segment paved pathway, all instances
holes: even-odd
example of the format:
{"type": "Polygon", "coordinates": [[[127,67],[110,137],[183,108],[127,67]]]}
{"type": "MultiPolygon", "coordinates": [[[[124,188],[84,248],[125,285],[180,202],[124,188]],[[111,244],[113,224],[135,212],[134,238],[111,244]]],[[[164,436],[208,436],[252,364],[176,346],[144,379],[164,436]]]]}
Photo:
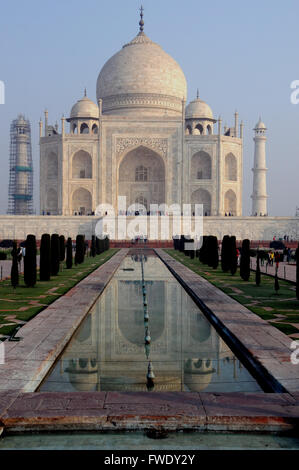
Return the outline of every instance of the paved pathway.
{"type": "MultiPolygon", "coordinates": [[[[296,266],[294,265],[289,264],[285,262],[281,262],[279,263],[278,272],[278,277],[283,280],[284,279],[294,282],[296,282],[296,266]]],[[[276,269],[276,265],[271,266],[266,264],[266,261],[264,265],[260,265],[261,272],[275,276],[276,269]]],[[[256,268],[256,258],[252,257],[251,258],[251,269],[255,270],[256,268]]]]}
{"type": "MultiPolygon", "coordinates": [[[[12,260],[1,260],[0,263],[0,280],[10,277],[11,273],[11,270],[12,260]]],[[[21,268],[20,270],[22,274],[24,270],[24,262],[22,258],[21,264],[21,268]]],[[[39,266],[39,263],[40,255],[37,255],[37,266],[39,266]]]]}

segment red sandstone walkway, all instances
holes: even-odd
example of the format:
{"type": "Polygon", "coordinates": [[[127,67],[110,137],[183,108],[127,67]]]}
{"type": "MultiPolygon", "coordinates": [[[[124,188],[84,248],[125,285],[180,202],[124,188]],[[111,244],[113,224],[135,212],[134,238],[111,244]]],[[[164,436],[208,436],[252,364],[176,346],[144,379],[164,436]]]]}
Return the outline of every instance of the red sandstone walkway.
{"type": "MultiPolygon", "coordinates": [[[[280,264],[279,262],[278,273],[278,277],[283,280],[288,280],[294,282],[296,282],[296,265],[292,264],[289,264],[285,262],[281,262],[280,264]]],[[[264,265],[263,264],[262,266],[260,262],[260,268],[262,273],[264,273],[268,274],[272,276],[275,276],[276,269],[276,265],[271,266],[266,264],[266,261],[264,265]]],[[[256,270],[256,258],[252,257],[251,260],[251,269],[256,270]]]]}

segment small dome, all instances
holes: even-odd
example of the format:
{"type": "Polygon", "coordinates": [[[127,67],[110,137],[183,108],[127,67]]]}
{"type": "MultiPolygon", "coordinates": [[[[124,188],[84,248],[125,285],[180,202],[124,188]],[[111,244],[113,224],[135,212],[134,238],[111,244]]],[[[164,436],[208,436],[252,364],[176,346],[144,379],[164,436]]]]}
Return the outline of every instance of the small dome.
{"type": "Polygon", "coordinates": [[[197,98],[197,99],[191,102],[187,105],[185,115],[186,119],[198,118],[205,119],[209,119],[213,120],[213,114],[211,109],[209,105],[205,102],[199,98],[197,98]]]}
{"type": "Polygon", "coordinates": [[[82,99],[78,100],[72,108],[70,114],[70,118],[87,118],[98,119],[99,117],[99,109],[97,105],[85,95],[82,99]]]}
{"type": "Polygon", "coordinates": [[[262,129],[266,130],[266,127],[264,123],[262,122],[261,117],[260,117],[258,122],[255,127],[255,129],[262,129]]]}

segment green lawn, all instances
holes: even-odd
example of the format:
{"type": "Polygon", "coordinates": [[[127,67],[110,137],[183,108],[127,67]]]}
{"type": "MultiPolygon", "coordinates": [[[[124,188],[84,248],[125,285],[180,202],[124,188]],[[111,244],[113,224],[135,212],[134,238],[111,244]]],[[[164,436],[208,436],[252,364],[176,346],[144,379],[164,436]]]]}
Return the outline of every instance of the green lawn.
{"type": "Polygon", "coordinates": [[[299,302],[296,298],[295,286],[285,281],[279,281],[280,288],[277,295],[274,289],[274,279],[268,276],[261,274],[261,283],[259,287],[255,285],[255,273],[251,272],[251,276],[248,282],[243,281],[240,277],[239,271],[233,276],[229,273],[223,273],[220,264],[216,270],[200,263],[198,259],[193,260],[178,251],[171,249],[165,249],[166,252],[220,289],[259,316],[267,321],[272,320],[271,324],[290,336],[295,333],[299,333],[299,302]],[[298,324],[298,329],[290,323],[298,324]]]}
{"type": "MultiPolygon", "coordinates": [[[[72,269],[65,269],[65,261],[62,265],[62,269],[57,276],[53,276],[50,281],[46,282],[38,280],[34,288],[29,288],[25,286],[23,276],[20,276],[20,285],[14,290],[11,285],[10,280],[4,280],[0,282],[0,340],[6,338],[2,335],[10,335],[17,325],[18,321],[25,322],[32,318],[43,309],[69,290],[80,281],[97,268],[113,256],[119,250],[115,249],[110,249],[95,257],[86,257],[84,263],[76,266],[73,264],[72,269]]],[[[39,279],[39,273],[36,278],[39,279]]]]}

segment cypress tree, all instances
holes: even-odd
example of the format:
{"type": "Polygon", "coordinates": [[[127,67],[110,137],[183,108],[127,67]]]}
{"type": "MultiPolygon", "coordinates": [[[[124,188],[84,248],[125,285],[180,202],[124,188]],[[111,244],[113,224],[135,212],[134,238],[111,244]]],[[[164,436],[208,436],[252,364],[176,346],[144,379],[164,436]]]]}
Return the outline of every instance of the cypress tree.
{"type": "Polygon", "coordinates": [[[40,251],[40,280],[43,281],[48,281],[50,280],[51,270],[51,246],[50,235],[48,234],[43,234],[41,238],[40,251]]]}
{"type": "Polygon", "coordinates": [[[184,251],[185,238],[184,235],[181,235],[179,243],[179,251],[182,252],[184,251]]]}
{"type": "Polygon", "coordinates": [[[230,239],[230,270],[232,275],[234,275],[236,273],[237,269],[237,255],[236,238],[235,236],[231,236],[230,239]]]}
{"type": "Polygon", "coordinates": [[[255,281],[257,286],[259,286],[261,282],[260,264],[260,258],[259,251],[257,251],[257,257],[256,270],[255,281]]]}
{"type": "Polygon", "coordinates": [[[298,245],[296,252],[296,296],[299,301],[299,242],[298,245]]]}
{"type": "Polygon", "coordinates": [[[72,245],[72,240],[70,237],[67,239],[66,250],[66,268],[71,270],[73,262],[72,245]]]}
{"type": "MultiPolygon", "coordinates": [[[[195,251],[194,252],[194,247],[191,249],[190,249],[188,253],[190,257],[190,259],[194,259],[195,251]]],[[[189,242],[189,243],[193,243],[194,245],[194,239],[190,239],[189,242]]]]}
{"type": "Polygon", "coordinates": [[[96,256],[96,239],[95,235],[92,235],[91,246],[91,256],[94,257],[96,256]]]}
{"type": "Polygon", "coordinates": [[[60,250],[59,235],[57,234],[52,234],[51,237],[51,275],[55,275],[54,276],[58,275],[59,271],[60,261],[60,250]]]}
{"type": "Polygon", "coordinates": [[[206,262],[209,267],[213,266],[212,265],[212,261],[213,253],[212,254],[213,246],[213,238],[212,236],[208,236],[207,238],[206,247],[206,262]]]}
{"type": "Polygon", "coordinates": [[[240,274],[241,278],[245,281],[248,281],[250,277],[250,243],[249,239],[244,239],[242,243],[241,255],[240,262],[240,274]]]}
{"type": "Polygon", "coordinates": [[[77,235],[76,240],[76,244],[75,263],[76,265],[84,262],[85,246],[85,242],[84,235],[77,235]]]}
{"type": "Polygon", "coordinates": [[[206,235],[204,235],[203,239],[202,252],[201,257],[203,265],[208,263],[209,255],[208,251],[209,241],[209,237],[206,235]]]}
{"type": "Polygon", "coordinates": [[[36,283],[36,240],[35,236],[30,234],[31,235],[27,235],[25,249],[26,250],[24,260],[24,281],[27,287],[34,287],[36,283]]]}
{"type": "Polygon", "coordinates": [[[275,275],[275,279],[274,288],[277,295],[278,293],[279,287],[280,289],[279,282],[277,273],[277,269],[275,275]]]}
{"type": "Polygon", "coordinates": [[[13,243],[13,248],[11,252],[12,258],[11,277],[11,284],[14,289],[19,285],[19,275],[18,268],[17,249],[17,245],[15,241],[13,243]]]}
{"type": "Polygon", "coordinates": [[[230,246],[230,239],[229,235],[225,235],[223,238],[222,242],[221,255],[221,263],[222,271],[224,272],[228,272],[230,269],[231,264],[230,259],[230,251],[231,253],[230,246]]]}
{"type": "Polygon", "coordinates": [[[96,238],[96,255],[99,255],[100,253],[100,240],[97,236],[96,238]]]}
{"type": "Polygon", "coordinates": [[[59,250],[60,260],[62,263],[65,259],[65,239],[64,235],[60,235],[59,238],[59,250]]]}
{"type": "Polygon", "coordinates": [[[211,241],[211,250],[210,265],[213,269],[217,269],[219,262],[218,245],[218,241],[216,236],[212,236],[211,241]]]}

